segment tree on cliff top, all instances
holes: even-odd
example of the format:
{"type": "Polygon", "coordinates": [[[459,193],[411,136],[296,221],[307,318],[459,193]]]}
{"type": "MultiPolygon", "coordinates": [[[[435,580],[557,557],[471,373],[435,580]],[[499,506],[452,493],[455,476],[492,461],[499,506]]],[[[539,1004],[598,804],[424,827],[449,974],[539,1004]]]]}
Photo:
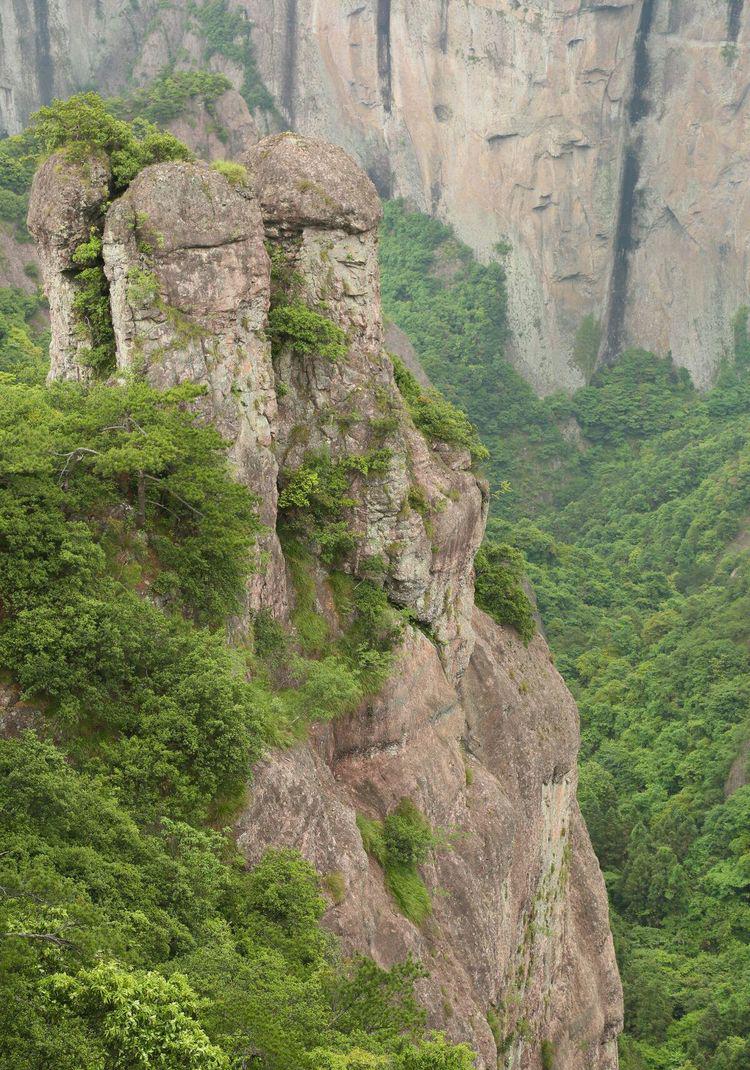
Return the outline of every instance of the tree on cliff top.
{"type": "Polygon", "coordinates": [[[104,154],[110,162],[116,191],[124,189],[143,168],[150,164],[172,160],[190,160],[194,156],[183,142],[144,119],[137,118],[130,122],[116,117],[102,98],[93,91],[76,95],[66,100],[54,100],[50,105],[42,107],[32,116],[29,127],[24,136],[28,141],[30,151],[42,155],[62,149],[77,158],[83,158],[92,153],[104,154]]]}

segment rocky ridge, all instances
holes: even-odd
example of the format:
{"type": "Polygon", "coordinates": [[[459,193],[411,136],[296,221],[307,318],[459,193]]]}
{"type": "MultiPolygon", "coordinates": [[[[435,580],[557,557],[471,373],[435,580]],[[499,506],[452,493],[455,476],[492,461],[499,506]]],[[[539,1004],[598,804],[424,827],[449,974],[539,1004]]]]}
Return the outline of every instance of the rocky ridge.
{"type": "MultiPolygon", "coordinates": [[[[147,167],[98,219],[92,209],[106,179],[58,154],[36,176],[30,213],[50,302],[54,344],[53,377],[87,377],[85,346],[68,297],[77,284],[71,253],[92,226],[101,233],[116,345],[117,371],[140,374],[160,388],[190,379],[206,386],[201,410],[229,440],[238,476],[260,495],[267,530],[257,573],[248,592],[248,611],[266,610],[285,623],[297,597],[278,538],[278,493],[312,451],[336,460],[377,454],[385,462],[354,476],[347,519],[355,545],[340,566],[356,578],[369,576],[377,557],[388,596],[425,629],[408,626],[389,682],[356,712],[312,731],[307,742],[268,756],[255,771],[250,801],[236,821],[237,844],[251,863],[269,844],[294,846],[342,887],[326,917],[348,951],[365,951],[386,966],[413,951],[431,972],[420,988],[433,1025],[476,1047],[480,1065],[536,1070],[551,1051],[566,1070],[614,1070],[622,1018],[621,993],[609,929],[605,889],[576,801],[577,710],[540,636],[528,646],[473,607],[473,557],[484,531],[487,491],[472,471],[469,452],[425,440],[408,417],[383,346],[377,261],[378,196],[369,180],[339,148],[290,134],[264,140],[247,154],[248,183],[233,183],[206,164],[166,163],[147,167]],[[406,796],[452,841],[422,869],[434,903],[432,915],[418,928],[398,911],[379,866],[365,851],[355,817],[383,818],[406,796]],[[291,341],[270,341],[269,304],[280,273],[306,307],[320,308],[346,338],[346,356],[296,352],[291,341]],[[421,508],[410,505],[410,491],[416,491],[421,508]]],[[[337,623],[321,561],[312,566],[319,612],[337,623]]]]}

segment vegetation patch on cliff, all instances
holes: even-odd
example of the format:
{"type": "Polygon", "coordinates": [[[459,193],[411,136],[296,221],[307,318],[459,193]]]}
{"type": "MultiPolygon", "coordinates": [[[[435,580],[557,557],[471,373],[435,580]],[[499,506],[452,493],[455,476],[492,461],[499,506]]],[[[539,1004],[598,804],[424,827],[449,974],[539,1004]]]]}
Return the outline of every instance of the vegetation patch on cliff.
{"type": "Polygon", "coordinates": [[[474,462],[485,461],[490,454],[479,438],[477,430],[471,423],[463,411],[442,397],[438,391],[424,389],[399,358],[391,354],[390,358],[393,364],[396,383],[415,425],[430,442],[440,442],[468,449],[474,462]]]}
{"type": "Polygon", "coordinates": [[[416,925],[420,925],[433,910],[430,895],[418,868],[424,864],[435,849],[445,845],[445,837],[434,832],[426,818],[408,798],[403,798],[394,811],[382,821],[358,815],[357,823],[365,850],[382,866],[386,884],[402,913],[416,925]]]}

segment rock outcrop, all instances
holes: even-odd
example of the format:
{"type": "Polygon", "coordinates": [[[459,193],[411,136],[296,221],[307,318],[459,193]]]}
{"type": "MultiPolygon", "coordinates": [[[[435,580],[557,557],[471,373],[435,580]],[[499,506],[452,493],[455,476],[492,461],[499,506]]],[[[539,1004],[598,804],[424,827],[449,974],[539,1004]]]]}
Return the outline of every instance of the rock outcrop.
{"type": "Polygon", "coordinates": [[[73,161],[58,153],[49,157],[34,177],[27,225],[35,240],[49,305],[51,333],[50,350],[51,378],[82,380],[88,377],[90,370],[86,357],[91,348],[91,339],[86,323],[74,314],[73,304],[76,292],[74,277],[78,269],[74,259],[75,250],[89,239],[92,227],[99,230],[103,207],[109,196],[111,176],[108,163],[93,158],[83,163],[73,161]]]}
{"type": "MultiPolygon", "coordinates": [[[[269,755],[255,773],[250,800],[236,822],[237,843],[251,863],[271,844],[295,846],[341,889],[326,918],[348,952],[365,951],[386,966],[413,952],[431,972],[419,987],[433,1025],[476,1047],[480,1066],[538,1070],[544,1050],[569,1070],[614,1070],[622,1010],[603,882],[576,804],[577,710],[540,636],[528,646],[473,608],[473,557],[484,531],[487,491],[472,471],[468,452],[423,439],[404,405],[383,347],[377,260],[378,196],[369,180],[340,148],[289,134],[268,138],[247,154],[248,183],[233,184],[206,164],[166,163],[147,167],[107,209],[101,235],[118,364],[111,375],[133,371],[162,389],[189,380],[207,387],[199,409],[229,439],[238,477],[260,494],[267,531],[247,608],[268,609],[286,623],[295,597],[277,535],[279,493],[310,456],[324,456],[334,463],[379,456],[376,469],[355,462],[346,510],[354,546],[336,566],[361,579],[370,575],[376,558],[384,589],[426,629],[407,626],[389,682],[353,714],[312,730],[306,743],[269,755]],[[399,913],[379,866],[366,854],[356,817],[384,818],[407,796],[451,842],[422,869],[435,908],[419,928],[399,913]],[[346,352],[335,358],[274,334],[272,308],[303,308],[325,318],[345,340],[346,352]]],[[[62,283],[76,291],[69,258],[91,225],[88,177],[60,160],[43,168],[35,182],[31,213],[59,344],[54,376],[80,374],[75,318],[62,283]]],[[[310,568],[321,615],[336,615],[320,548],[310,568]]]]}
{"type": "MultiPolygon", "coordinates": [[[[351,0],[232,0],[231,8],[249,15],[258,65],[285,121],[298,131],[342,145],[363,164],[382,193],[406,197],[421,209],[449,221],[483,259],[501,254],[507,269],[513,360],[539,392],[577,387],[589,376],[597,361],[615,359],[623,346],[637,344],[674,357],[704,387],[732,347],[732,317],[748,300],[750,186],[746,167],[750,72],[749,25],[743,0],[509,0],[351,0]]],[[[144,83],[166,68],[206,64],[200,24],[186,3],[164,9],[153,0],[128,9],[115,0],[83,5],[17,0],[2,21],[0,122],[13,133],[34,107],[85,82],[112,92],[126,85],[131,71],[144,83]]],[[[234,89],[215,104],[213,118],[197,105],[189,122],[178,120],[179,134],[206,155],[238,154],[279,120],[265,111],[251,116],[243,97],[234,89]]],[[[241,87],[247,72],[214,50],[208,63],[241,87]]]]}
{"type": "Polygon", "coordinates": [[[457,690],[446,678],[433,645],[417,631],[405,643],[392,681],[377,699],[352,716],[315,732],[310,744],[271,757],[256,771],[252,800],[237,824],[238,844],[252,862],[271,844],[280,842],[300,848],[323,874],[340,874],[346,891],[326,917],[348,950],[369,954],[385,966],[414,954],[431,972],[420,988],[433,1025],[475,1046],[482,1066],[537,1070],[543,1043],[555,1054],[555,1064],[568,1070],[614,1070],[617,1066],[617,1035],[621,1027],[621,992],[609,929],[606,897],[599,870],[576,804],[577,710],[540,637],[526,649],[516,636],[477,612],[474,618],[476,643],[468,670],[457,690]],[[366,854],[355,822],[356,814],[383,818],[405,796],[411,798],[435,826],[449,831],[452,845],[422,870],[434,898],[433,914],[420,929],[402,916],[386,890],[381,870],[366,854]]]}

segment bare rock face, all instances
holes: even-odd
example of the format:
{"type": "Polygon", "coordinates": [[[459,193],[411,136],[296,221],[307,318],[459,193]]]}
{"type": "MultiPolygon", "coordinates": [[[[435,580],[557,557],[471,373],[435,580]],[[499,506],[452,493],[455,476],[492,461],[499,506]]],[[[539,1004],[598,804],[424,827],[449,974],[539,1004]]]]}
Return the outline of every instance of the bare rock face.
{"type": "Polygon", "coordinates": [[[376,190],[352,158],[334,144],[287,132],[273,136],[250,148],[244,160],[250,173],[253,186],[266,222],[279,225],[286,230],[301,230],[307,226],[357,233],[372,232],[380,222],[382,211],[376,190]]]}
{"type": "Polygon", "coordinates": [[[385,193],[407,197],[421,209],[449,221],[482,258],[490,258],[497,241],[510,242],[507,265],[513,360],[539,392],[579,386],[599,360],[614,361],[625,346],[638,345],[675,358],[702,388],[711,382],[722,359],[732,352],[732,318],[748,300],[750,194],[746,175],[750,24],[743,0],[717,4],[711,0],[535,0],[522,4],[508,0],[367,0],[352,6],[323,0],[243,0],[253,20],[260,66],[290,122],[299,130],[341,143],[363,163],[385,193]],[[584,323],[602,328],[598,352],[584,323]]]}
{"type": "MultiPolygon", "coordinates": [[[[627,344],[645,346],[687,367],[698,386],[706,386],[732,347],[732,317],[748,300],[748,184],[746,173],[750,23],[742,0],[430,0],[233,0],[232,8],[249,15],[259,68],[286,122],[301,133],[340,144],[364,166],[383,194],[406,197],[419,208],[448,221],[483,260],[501,255],[507,270],[513,361],[540,393],[580,386],[599,361],[613,361],[627,344]]],[[[144,83],[169,67],[204,66],[205,43],[189,5],[142,0],[137,9],[118,0],[100,0],[95,4],[15,0],[4,17],[0,53],[0,125],[11,133],[20,129],[33,108],[86,82],[116,93],[134,79],[144,83]]],[[[216,53],[208,62],[237,86],[215,103],[213,117],[197,105],[174,129],[205,156],[238,156],[261,134],[278,127],[279,113],[250,112],[239,92],[246,72],[216,53]]],[[[322,187],[312,158],[308,180],[322,187]]],[[[311,187],[305,202],[322,201],[311,187]]]]}
{"type": "Polygon", "coordinates": [[[287,0],[244,0],[255,26],[254,37],[263,74],[295,129],[338,142],[358,157],[384,193],[406,197],[422,210],[448,220],[483,259],[493,258],[498,241],[512,246],[506,257],[514,361],[539,392],[582,384],[585,373],[575,339],[585,316],[601,317],[607,289],[617,214],[621,142],[640,1],[600,4],[563,0],[536,0],[523,4],[502,0],[396,0],[341,4],[320,0],[297,0],[291,20],[287,0]]]}
{"type": "Polygon", "coordinates": [[[350,952],[365,952],[387,967],[412,952],[431,972],[420,988],[433,1026],[476,1047],[482,1067],[496,1067],[499,1042],[504,1048],[502,1065],[520,1070],[538,1070],[542,1043],[552,1044],[558,1064],[568,1070],[614,1070],[617,1065],[616,1038],[622,1024],[621,990],[610,936],[605,889],[576,804],[577,711],[540,637],[527,648],[479,612],[473,618],[477,640],[470,665],[457,691],[447,679],[435,649],[423,635],[414,631],[404,644],[393,679],[380,696],[352,716],[318,730],[310,743],[267,759],[256,772],[252,800],[237,824],[238,844],[251,863],[272,843],[298,847],[323,874],[337,874],[345,889],[342,900],[332,904],[326,920],[350,952]],[[405,795],[414,801],[434,826],[450,832],[451,845],[421,869],[433,898],[433,915],[419,929],[402,915],[386,889],[381,869],[364,851],[355,816],[385,817],[405,795]]]}
{"type": "Polygon", "coordinates": [[[29,208],[28,227],[36,242],[45,290],[49,302],[51,331],[50,354],[50,378],[83,379],[89,374],[84,355],[91,344],[85,325],[75,317],[73,306],[76,290],[74,282],[76,267],[73,258],[76,248],[90,237],[91,228],[99,229],[104,205],[108,198],[111,175],[108,164],[93,157],[82,164],[59,153],[55,153],[41,166],[34,177],[29,208]]]}
{"type": "Polygon", "coordinates": [[[687,368],[699,388],[710,385],[722,360],[733,353],[732,321],[741,306],[748,304],[750,281],[750,197],[748,135],[748,86],[750,82],[750,7],[742,1],[717,4],[704,0],[675,4],[656,0],[647,19],[642,16],[643,34],[634,87],[629,149],[634,170],[630,186],[625,182],[620,212],[631,227],[625,229],[627,270],[619,284],[622,307],[614,309],[612,357],[624,345],[638,344],[661,354],[671,353],[676,363],[687,368]]]}
{"type": "Polygon", "coordinates": [[[283,472],[290,473],[312,452],[323,450],[334,460],[385,449],[390,455],[387,470],[356,481],[353,529],[359,537],[356,554],[344,567],[360,575],[374,557],[386,562],[386,588],[395,602],[412,607],[418,618],[433,627],[453,673],[461,674],[471,653],[472,637],[469,619],[473,602],[473,559],[483,534],[487,508],[487,491],[471,472],[468,451],[429,447],[411,423],[394,382],[392,366],[383,349],[377,235],[381,211],[377,193],[366,175],[341,148],[293,134],[281,134],[263,140],[244,157],[252,184],[261,206],[269,241],[292,282],[289,297],[323,313],[346,333],[347,356],[339,360],[313,355],[303,359],[288,345],[275,357],[275,371],[280,389],[279,420],[275,451],[283,472]],[[414,509],[415,493],[422,505],[414,509]]]}
{"type": "Polygon", "coordinates": [[[270,530],[260,541],[260,552],[269,559],[252,583],[251,606],[265,605],[281,617],[286,607],[284,565],[275,531],[278,470],[272,448],[277,409],[269,346],[264,334],[269,300],[269,265],[263,242],[263,227],[257,203],[207,165],[171,163],[146,168],[108,212],[104,234],[104,266],[108,277],[119,368],[140,370],[153,386],[164,389],[185,381],[206,385],[205,411],[222,435],[232,443],[231,455],[240,477],[260,498],[261,518],[270,530]]]}

